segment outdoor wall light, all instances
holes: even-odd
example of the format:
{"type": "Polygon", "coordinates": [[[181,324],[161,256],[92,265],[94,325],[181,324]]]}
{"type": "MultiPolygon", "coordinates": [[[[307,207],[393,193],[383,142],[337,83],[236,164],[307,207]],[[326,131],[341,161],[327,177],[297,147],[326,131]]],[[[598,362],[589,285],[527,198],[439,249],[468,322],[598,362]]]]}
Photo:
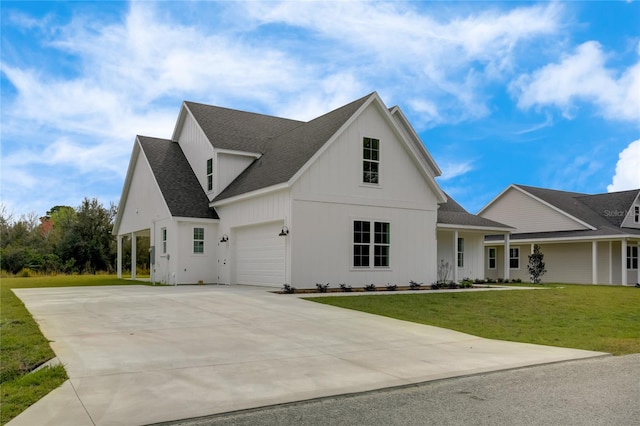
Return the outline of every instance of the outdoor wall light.
{"type": "Polygon", "coordinates": [[[229,240],[228,236],[226,235],[228,234],[223,234],[222,238],[221,238],[220,242],[228,242],[229,240]]]}
{"type": "Polygon", "coordinates": [[[289,233],[289,228],[288,230],[287,226],[283,226],[281,232],[280,231],[279,236],[287,236],[289,233]]]}

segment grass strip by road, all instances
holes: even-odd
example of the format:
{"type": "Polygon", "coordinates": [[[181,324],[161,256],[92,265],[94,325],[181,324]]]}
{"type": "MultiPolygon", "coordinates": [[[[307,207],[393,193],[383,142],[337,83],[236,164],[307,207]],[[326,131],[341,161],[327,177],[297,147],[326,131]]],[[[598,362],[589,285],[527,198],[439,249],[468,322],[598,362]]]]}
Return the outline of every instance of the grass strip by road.
{"type": "Polygon", "coordinates": [[[446,328],[486,338],[606,352],[617,355],[640,353],[640,289],[632,287],[548,284],[544,290],[524,290],[448,293],[426,292],[422,294],[395,294],[388,296],[368,296],[309,298],[308,300],[413,322],[446,328]]]}
{"type": "Polygon", "coordinates": [[[34,369],[55,356],[48,342],[24,305],[11,289],[18,288],[88,286],[111,285],[123,285],[132,284],[131,281],[117,279],[112,275],[61,275],[57,276],[41,276],[25,278],[0,278],[0,426],[5,424],[49,392],[62,384],[68,378],[62,366],[42,369],[30,374],[34,369]]]}

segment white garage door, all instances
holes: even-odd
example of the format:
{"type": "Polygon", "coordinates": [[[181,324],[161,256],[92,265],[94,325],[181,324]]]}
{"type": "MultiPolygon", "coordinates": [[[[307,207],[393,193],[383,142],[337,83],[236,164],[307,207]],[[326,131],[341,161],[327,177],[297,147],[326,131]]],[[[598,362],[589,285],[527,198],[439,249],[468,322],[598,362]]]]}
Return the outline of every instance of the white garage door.
{"type": "Polygon", "coordinates": [[[281,287],[285,282],[285,237],[278,236],[282,228],[282,223],[270,223],[272,224],[252,226],[238,229],[235,234],[236,242],[236,283],[241,284],[259,285],[281,287]]]}

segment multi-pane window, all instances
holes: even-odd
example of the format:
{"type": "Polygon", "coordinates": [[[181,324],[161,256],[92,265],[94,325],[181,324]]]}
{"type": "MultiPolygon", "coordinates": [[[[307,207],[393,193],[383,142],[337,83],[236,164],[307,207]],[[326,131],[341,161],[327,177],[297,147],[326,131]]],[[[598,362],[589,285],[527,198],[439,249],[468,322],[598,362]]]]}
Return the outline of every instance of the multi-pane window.
{"type": "Polygon", "coordinates": [[[208,158],[206,167],[207,169],[207,187],[208,191],[214,190],[213,189],[213,159],[209,159],[208,158]]]}
{"type": "Polygon", "coordinates": [[[193,253],[204,253],[204,228],[194,228],[193,237],[193,253]]]}
{"type": "Polygon", "coordinates": [[[638,246],[627,246],[627,269],[632,269],[637,270],[638,268],[638,246]]]}
{"type": "Polygon", "coordinates": [[[353,252],[353,267],[371,267],[371,257],[373,257],[373,267],[389,267],[390,263],[390,224],[386,222],[354,221],[353,252]],[[371,236],[373,230],[373,238],[371,236]]]}
{"type": "Polygon", "coordinates": [[[488,269],[496,269],[496,263],[497,259],[496,252],[496,248],[491,246],[488,250],[488,269]]]}
{"type": "Polygon", "coordinates": [[[635,223],[640,223],[640,206],[634,206],[634,219],[635,223]]]}
{"type": "Polygon", "coordinates": [[[511,248],[509,249],[510,263],[510,268],[513,269],[519,269],[519,248],[511,248]]]}
{"type": "Polygon", "coordinates": [[[167,230],[166,228],[162,228],[161,231],[162,251],[163,255],[167,253],[167,230]]]}
{"type": "Polygon", "coordinates": [[[458,238],[457,243],[457,266],[460,267],[464,267],[464,238],[458,238]]]}
{"type": "Polygon", "coordinates": [[[379,169],[380,155],[379,151],[380,145],[379,140],[374,138],[364,137],[363,140],[363,183],[375,184],[379,184],[379,169]]]}

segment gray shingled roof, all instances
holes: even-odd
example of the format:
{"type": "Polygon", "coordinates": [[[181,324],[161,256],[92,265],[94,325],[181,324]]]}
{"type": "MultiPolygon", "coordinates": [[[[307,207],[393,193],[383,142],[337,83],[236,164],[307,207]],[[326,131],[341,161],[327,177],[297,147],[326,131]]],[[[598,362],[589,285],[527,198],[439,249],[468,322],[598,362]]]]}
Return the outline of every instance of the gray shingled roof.
{"type": "Polygon", "coordinates": [[[624,216],[617,216],[611,213],[615,211],[628,212],[631,207],[633,202],[638,195],[640,189],[625,191],[590,195],[589,194],[561,191],[522,185],[514,185],[537,197],[578,219],[583,221],[597,229],[615,229],[621,226],[624,216]]]}
{"type": "MultiPolygon", "coordinates": [[[[272,138],[264,141],[263,155],[255,161],[222,192],[213,201],[217,201],[274,185],[286,182],[298,172],[307,162],[373,94],[368,95],[306,123],[299,123],[296,127],[291,123],[282,123],[278,129],[284,131],[279,134],[271,134],[272,138]]],[[[214,146],[219,147],[214,142],[214,146]]]]}
{"type": "Polygon", "coordinates": [[[219,149],[237,150],[246,152],[263,153],[269,140],[304,124],[304,122],[277,117],[230,109],[187,101],[185,104],[213,146],[219,149]]]}
{"type": "Polygon", "coordinates": [[[477,227],[481,227],[493,229],[500,228],[512,228],[504,224],[494,221],[475,215],[469,213],[449,195],[445,193],[448,202],[440,204],[437,214],[437,224],[456,225],[463,227],[468,226],[477,227]]]}
{"type": "Polygon", "coordinates": [[[220,219],[215,210],[209,207],[209,201],[199,182],[178,143],[168,140],[142,136],[138,136],[142,150],[150,165],[161,192],[173,217],[182,217],[220,219]]]}

